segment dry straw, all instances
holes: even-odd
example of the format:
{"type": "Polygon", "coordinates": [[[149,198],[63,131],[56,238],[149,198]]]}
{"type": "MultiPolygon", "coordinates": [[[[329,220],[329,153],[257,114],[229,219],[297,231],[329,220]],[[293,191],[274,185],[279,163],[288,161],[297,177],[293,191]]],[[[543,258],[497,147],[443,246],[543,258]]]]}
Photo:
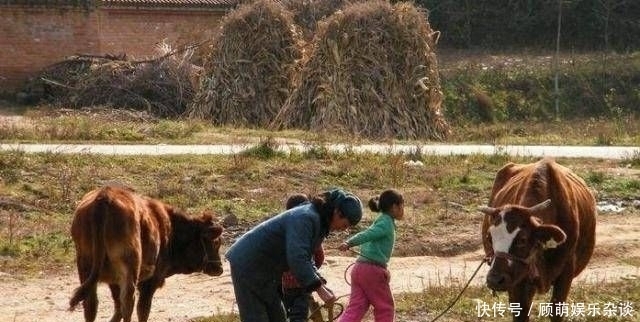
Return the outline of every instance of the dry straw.
{"type": "Polygon", "coordinates": [[[435,49],[439,33],[431,29],[424,12],[412,4],[403,2],[393,5],[381,0],[374,0],[349,5],[319,23],[317,33],[313,41],[312,51],[302,67],[298,85],[270,126],[274,128],[301,128],[316,131],[329,131],[375,138],[428,139],[443,140],[448,134],[450,129],[441,112],[442,94],[440,87],[435,49]]]}
{"type": "Polygon", "coordinates": [[[298,27],[299,26],[303,35],[306,40],[311,40],[316,33],[317,23],[329,16],[345,5],[349,3],[347,0],[286,0],[281,3],[293,14],[294,21],[298,27]]]}
{"type": "Polygon", "coordinates": [[[222,124],[246,126],[266,126],[276,114],[292,90],[291,80],[296,60],[301,57],[300,35],[296,32],[291,14],[279,4],[269,0],[259,0],[241,6],[226,15],[221,24],[219,32],[214,36],[211,54],[205,58],[205,76],[201,79],[200,90],[189,109],[188,116],[209,119],[215,124],[222,124]]]}
{"type": "Polygon", "coordinates": [[[176,117],[182,114],[195,94],[195,90],[191,80],[194,72],[194,67],[188,61],[192,52],[191,50],[172,51],[167,47],[160,57],[142,61],[132,61],[123,56],[95,56],[85,55],[73,56],[45,68],[37,78],[28,85],[32,95],[38,95],[41,100],[60,105],[75,107],[108,106],[118,108],[128,108],[148,111],[150,114],[162,117],[176,117]]]}

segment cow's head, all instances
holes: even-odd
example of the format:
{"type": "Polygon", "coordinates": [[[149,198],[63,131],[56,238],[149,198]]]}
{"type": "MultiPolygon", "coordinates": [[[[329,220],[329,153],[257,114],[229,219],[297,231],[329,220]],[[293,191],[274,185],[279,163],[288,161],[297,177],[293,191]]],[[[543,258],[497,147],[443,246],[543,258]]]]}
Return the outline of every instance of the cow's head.
{"type": "Polygon", "coordinates": [[[485,240],[493,254],[488,254],[491,267],[487,277],[487,286],[495,291],[506,291],[527,277],[535,278],[538,274],[534,261],[538,255],[546,249],[554,248],[566,241],[566,235],[558,226],[543,224],[538,214],[548,208],[551,204],[550,199],[531,207],[524,207],[516,205],[507,205],[499,208],[487,207],[482,207],[478,209],[485,214],[485,228],[483,232],[485,240]]]}
{"type": "Polygon", "coordinates": [[[223,271],[221,258],[219,252],[222,241],[221,235],[223,230],[222,226],[214,220],[214,218],[209,212],[195,217],[190,217],[178,210],[171,208],[173,231],[171,255],[175,272],[186,274],[202,271],[207,274],[216,276],[221,275],[223,271]]]}
{"type": "Polygon", "coordinates": [[[220,247],[222,243],[222,236],[221,236],[223,229],[221,225],[214,221],[213,217],[209,214],[205,214],[201,216],[202,223],[200,237],[201,245],[203,253],[202,262],[203,272],[209,275],[220,276],[223,271],[221,258],[219,252],[220,247]]]}

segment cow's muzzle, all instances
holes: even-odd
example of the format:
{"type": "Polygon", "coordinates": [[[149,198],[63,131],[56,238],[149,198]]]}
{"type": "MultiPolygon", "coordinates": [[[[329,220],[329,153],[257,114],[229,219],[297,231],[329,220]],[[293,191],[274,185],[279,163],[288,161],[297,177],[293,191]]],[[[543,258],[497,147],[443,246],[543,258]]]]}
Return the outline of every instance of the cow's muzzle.
{"type": "Polygon", "coordinates": [[[220,276],[223,272],[222,262],[219,260],[211,260],[207,262],[206,262],[203,267],[203,273],[214,276],[220,276]]]}
{"type": "Polygon", "coordinates": [[[219,253],[217,249],[209,249],[207,246],[207,242],[203,239],[201,239],[203,250],[203,254],[204,252],[202,263],[203,273],[209,275],[218,276],[223,273],[223,268],[222,261],[220,258],[219,253]]]}
{"type": "Polygon", "coordinates": [[[537,251],[533,251],[527,258],[518,257],[505,252],[496,252],[489,260],[489,264],[492,265],[486,279],[487,286],[494,291],[498,292],[507,291],[512,286],[513,280],[511,276],[503,270],[510,270],[507,268],[499,269],[493,266],[495,260],[500,259],[506,261],[510,261],[518,263],[522,269],[526,270],[525,276],[534,279],[539,277],[539,273],[536,266],[533,262],[536,255],[537,251]]]}
{"type": "Polygon", "coordinates": [[[500,292],[507,291],[510,283],[510,279],[508,275],[503,273],[498,273],[493,270],[491,270],[488,274],[486,278],[486,282],[488,287],[493,291],[500,292]]]}

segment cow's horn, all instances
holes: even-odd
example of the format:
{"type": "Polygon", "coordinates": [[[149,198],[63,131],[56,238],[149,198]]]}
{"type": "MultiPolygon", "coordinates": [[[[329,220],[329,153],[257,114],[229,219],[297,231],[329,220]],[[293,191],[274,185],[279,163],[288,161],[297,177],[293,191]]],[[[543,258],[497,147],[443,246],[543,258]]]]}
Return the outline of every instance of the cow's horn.
{"type": "Polygon", "coordinates": [[[551,201],[552,200],[548,199],[544,201],[531,207],[530,208],[531,211],[535,212],[540,211],[545,209],[551,205],[551,201]]]}
{"type": "Polygon", "coordinates": [[[480,206],[482,207],[478,207],[478,210],[483,213],[488,215],[495,212],[496,208],[485,206],[480,206]]]}

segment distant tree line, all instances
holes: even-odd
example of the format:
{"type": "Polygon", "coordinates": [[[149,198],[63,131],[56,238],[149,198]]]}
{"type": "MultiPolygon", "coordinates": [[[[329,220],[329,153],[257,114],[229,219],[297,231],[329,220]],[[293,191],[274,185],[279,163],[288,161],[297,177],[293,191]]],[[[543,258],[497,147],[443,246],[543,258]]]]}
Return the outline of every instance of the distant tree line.
{"type": "MultiPolygon", "coordinates": [[[[558,0],[415,0],[415,3],[429,11],[429,20],[434,30],[441,30],[440,45],[459,48],[502,48],[541,47],[553,49],[556,37],[558,9],[558,0]]],[[[562,45],[563,49],[588,50],[616,50],[621,51],[636,50],[640,48],[640,0],[563,0],[562,5],[562,45]]]]}

